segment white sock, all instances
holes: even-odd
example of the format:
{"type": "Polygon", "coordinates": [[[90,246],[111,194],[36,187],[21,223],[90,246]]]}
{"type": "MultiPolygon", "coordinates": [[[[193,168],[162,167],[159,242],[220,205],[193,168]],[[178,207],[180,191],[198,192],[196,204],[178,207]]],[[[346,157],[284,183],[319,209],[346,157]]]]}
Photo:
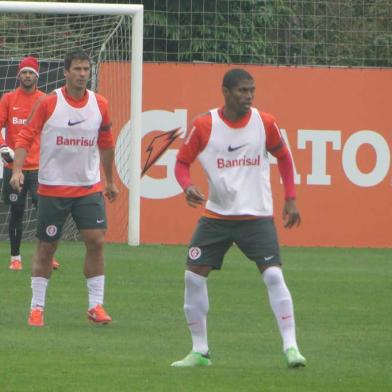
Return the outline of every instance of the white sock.
{"type": "Polygon", "coordinates": [[[49,280],[45,278],[41,277],[32,277],[31,280],[32,296],[31,305],[31,309],[35,308],[39,308],[44,309],[45,305],[46,292],[49,280]]]}
{"type": "Polygon", "coordinates": [[[11,259],[21,261],[21,255],[17,255],[15,256],[11,256],[11,259]]]}
{"type": "Polygon", "coordinates": [[[282,338],[284,351],[291,347],[297,348],[294,313],[292,299],[289,291],[285,283],[281,268],[273,266],[266,269],[263,273],[262,277],[267,287],[270,304],[278,324],[279,330],[282,338]]]}
{"type": "Polygon", "coordinates": [[[88,295],[89,305],[88,309],[94,308],[97,305],[101,305],[103,304],[104,296],[104,292],[105,276],[103,275],[99,275],[101,276],[96,276],[91,278],[87,278],[86,281],[87,281],[88,295]]]}
{"type": "Polygon", "coordinates": [[[184,310],[186,318],[192,337],[192,342],[193,344],[192,351],[198,352],[203,354],[207,354],[209,350],[208,348],[207,335],[207,316],[209,305],[207,286],[207,278],[199,275],[190,271],[186,270],[185,274],[184,310]]]}

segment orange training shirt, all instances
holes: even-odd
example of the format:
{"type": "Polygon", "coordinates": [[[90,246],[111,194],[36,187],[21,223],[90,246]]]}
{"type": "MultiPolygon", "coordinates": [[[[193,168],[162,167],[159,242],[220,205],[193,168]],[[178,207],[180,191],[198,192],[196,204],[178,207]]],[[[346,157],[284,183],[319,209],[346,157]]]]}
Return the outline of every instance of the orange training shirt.
{"type": "MultiPolygon", "coordinates": [[[[37,89],[32,92],[27,92],[19,87],[15,90],[4,94],[0,102],[0,128],[4,127],[6,128],[5,141],[0,133],[0,144],[7,144],[10,148],[15,149],[16,141],[18,135],[24,125],[25,125],[33,107],[39,98],[45,95],[43,92],[37,89]]],[[[39,166],[39,155],[40,143],[39,136],[33,140],[29,152],[24,163],[23,170],[37,170],[39,166]]],[[[6,167],[12,169],[12,163],[6,165],[6,167]]]]}

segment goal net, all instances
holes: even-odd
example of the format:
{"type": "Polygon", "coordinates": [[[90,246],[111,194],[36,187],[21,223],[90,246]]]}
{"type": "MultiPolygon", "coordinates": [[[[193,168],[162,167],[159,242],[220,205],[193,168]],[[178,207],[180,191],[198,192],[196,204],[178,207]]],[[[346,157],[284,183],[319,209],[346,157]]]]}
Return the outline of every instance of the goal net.
{"type": "MultiPolygon", "coordinates": [[[[141,98],[142,28],[143,6],[137,5],[85,4],[31,2],[0,2],[0,94],[13,90],[17,85],[16,73],[19,60],[28,55],[34,55],[39,59],[40,71],[38,86],[45,94],[64,84],[63,67],[63,59],[66,53],[77,47],[83,49],[89,54],[92,61],[92,74],[89,88],[105,96],[109,101],[115,137],[125,125],[129,128],[129,136],[120,150],[121,156],[115,158],[126,173],[126,180],[130,183],[135,182],[133,188],[134,194],[130,197],[126,188],[122,191],[122,203],[128,204],[130,199],[136,213],[132,217],[138,220],[138,211],[140,164],[137,160],[140,140],[141,98]],[[133,163],[128,162],[131,155],[136,159],[133,163]],[[135,30],[136,21],[138,26],[137,36],[135,30]],[[132,111],[132,122],[129,121],[132,111]]],[[[24,217],[24,239],[34,238],[36,214],[29,199],[24,217]]],[[[0,241],[8,237],[9,208],[0,200],[0,241]]],[[[127,233],[128,242],[137,245],[139,241],[138,231],[138,222],[128,226],[128,216],[123,216],[122,226],[127,233]]],[[[71,218],[67,223],[63,235],[63,239],[76,239],[78,234],[71,218]]],[[[2,180],[2,167],[0,167],[0,183],[2,180]]]]}

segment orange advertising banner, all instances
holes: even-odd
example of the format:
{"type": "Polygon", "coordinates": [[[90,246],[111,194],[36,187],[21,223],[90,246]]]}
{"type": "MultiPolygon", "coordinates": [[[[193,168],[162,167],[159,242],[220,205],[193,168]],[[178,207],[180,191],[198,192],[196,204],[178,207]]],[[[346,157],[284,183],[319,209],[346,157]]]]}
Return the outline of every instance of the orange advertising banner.
{"type": "MultiPolygon", "coordinates": [[[[288,230],[283,228],[281,214],[283,203],[283,191],[276,162],[270,157],[275,216],[281,244],[293,246],[392,247],[392,234],[390,228],[392,217],[391,157],[392,145],[391,99],[392,93],[392,69],[365,69],[251,66],[241,66],[253,75],[256,83],[256,94],[253,107],[274,115],[292,153],[295,166],[295,178],[297,193],[297,202],[303,220],[300,228],[288,230]]],[[[141,181],[141,243],[187,244],[202,210],[187,207],[181,190],[174,177],[174,166],[176,154],[183,140],[185,131],[196,115],[223,105],[221,82],[225,71],[239,66],[204,64],[144,64],[143,79],[142,156],[141,167],[145,169],[141,181]],[[176,128],[183,132],[176,139],[176,128]]],[[[118,202],[108,206],[109,229],[107,240],[113,242],[126,242],[127,235],[128,197],[126,174],[129,154],[124,146],[126,133],[129,129],[130,114],[119,110],[120,105],[129,107],[129,97],[117,97],[113,84],[129,83],[129,66],[116,67],[115,82],[105,85],[105,74],[112,71],[110,64],[101,69],[100,92],[110,100],[113,120],[113,128],[117,139],[116,152],[117,181],[122,194],[118,202]]],[[[208,194],[206,176],[197,162],[192,168],[192,181],[208,194]]]]}

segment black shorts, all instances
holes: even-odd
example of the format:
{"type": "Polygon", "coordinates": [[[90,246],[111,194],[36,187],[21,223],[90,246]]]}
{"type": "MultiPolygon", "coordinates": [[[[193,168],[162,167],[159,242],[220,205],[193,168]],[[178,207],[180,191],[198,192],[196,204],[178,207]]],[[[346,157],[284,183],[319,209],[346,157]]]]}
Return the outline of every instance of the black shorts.
{"type": "Polygon", "coordinates": [[[98,192],[86,196],[74,198],[51,197],[39,195],[38,202],[38,214],[37,233],[36,235],[38,239],[47,242],[53,242],[58,240],[61,236],[63,226],[70,213],[79,230],[90,229],[107,229],[107,221],[104,202],[102,193],[98,192]]]}
{"type": "Polygon", "coordinates": [[[10,205],[25,205],[28,192],[32,199],[32,203],[37,206],[38,197],[37,193],[38,185],[38,170],[23,170],[24,178],[24,183],[21,192],[19,193],[13,189],[9,183],[12,175],[12,170],[8,168],[4,168],[3,177],[2,198],[5,204],[10,205]]]}
{"type": "Polygon", "coordinates": [[[208,265],[215,269],[221,269],[224,256],[233,243],[237,244],[240,249],[249,259],[254,261],[259,265],[281,265],[280,252],[276,230],[273,219],[266,218],[251,220],[243,220],[239,221],[214,219],[202,217],[197,226],[188,249],[187,265],[208,265]]]}

